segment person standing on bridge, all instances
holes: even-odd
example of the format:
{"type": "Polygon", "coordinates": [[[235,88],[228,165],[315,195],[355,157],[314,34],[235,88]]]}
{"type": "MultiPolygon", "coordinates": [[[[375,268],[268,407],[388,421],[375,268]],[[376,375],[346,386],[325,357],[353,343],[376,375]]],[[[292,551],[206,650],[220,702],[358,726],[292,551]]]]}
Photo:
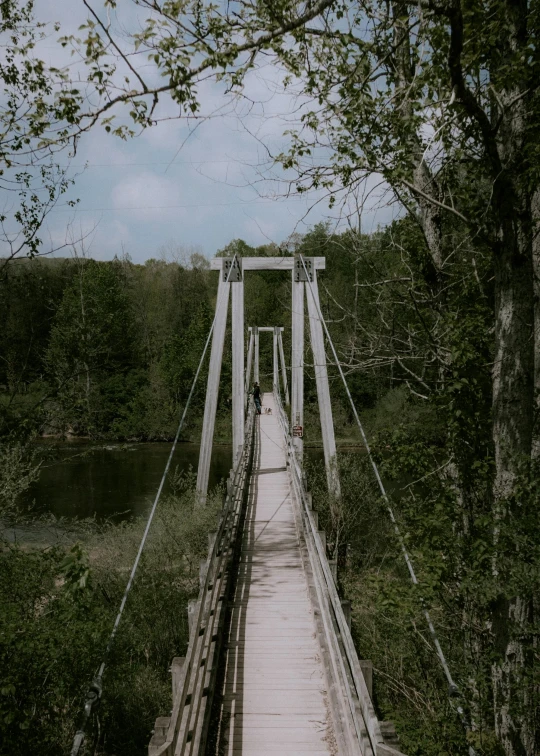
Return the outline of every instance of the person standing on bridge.
{"type": "Polygon", "coordinates": [[[254,382],[253,389],[252,393],[253,393],[254,402],[256,407],[257,414],[261,416],[261,397],[259,384],[256,382],[254,382]]]}

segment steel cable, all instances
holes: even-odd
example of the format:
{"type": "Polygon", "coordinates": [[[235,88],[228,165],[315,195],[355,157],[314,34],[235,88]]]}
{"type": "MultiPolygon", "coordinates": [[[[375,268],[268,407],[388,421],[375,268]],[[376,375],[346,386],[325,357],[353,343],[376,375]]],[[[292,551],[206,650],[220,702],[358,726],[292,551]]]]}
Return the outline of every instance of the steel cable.
{"type": "MultiPolygon", "coordinates": [[[[93,706],[101,698],[102,690],[102,680],[106,665],[106,661],[114,643],[115,638],[133,582],[147,538],[171,464],[177,444],[207,352],[215,326],[217,318],[217,308],[205,343],[202,354],[175,436],[173,443],[145,528],[130,574],[110,636],[100,665],[97,674],[88,688],[80,724],[74,738],[70,756],[77,756],[85,738],[86,726],[91,715],[93,706]]],[[[225,282],[228,283],[237,255],[235,253],[225,282]]]]}

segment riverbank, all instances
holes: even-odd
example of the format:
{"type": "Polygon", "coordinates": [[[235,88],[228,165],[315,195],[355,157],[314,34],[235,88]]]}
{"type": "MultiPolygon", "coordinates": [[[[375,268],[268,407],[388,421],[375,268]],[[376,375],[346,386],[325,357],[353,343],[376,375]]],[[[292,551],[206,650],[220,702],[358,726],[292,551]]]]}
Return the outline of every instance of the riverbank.
{"type": "MultiPolygon", "coordinates": [[[[65,523],[62,529],[49,524],[49,534],[62,532],[63,541],[49,544],[46,548],[30,549],[0,541],[0,659],[2,666],[3,694],[1,703],[0,736],[3,754],[37,753],[46,756],[69,752],[88,686],[101,659],[145,524],[143,518],[118,524],[88,523],[65,523]]],[[[164,499],[156,515],[111,656],[108,660],[99,715],[99,730],[95,719],[90,722],[89,743],[96,753],[113,753],[117,756],[142,756],[146,751],[155,718],[170,706],[170,660],[185,653],[188,638],[187,603],[198,591],[199,560],[206,555],[208,533],[215,528],[221,505],[221,495],[210,496],[205,508],[195,507],[193,491],[187,490],[180,495],[164,499]]]]}
{"type": "MultiPolygon", "coordinates": [[[[129,437],[111,433],[104,434],[91,437],[87,435],[78,435],[74,432],[68,432],[63,434],[43,432],[38,438],[38,442],[49,443],[68,444],[72,443],[115,444],[166,443],[174,441],[176,428],[171,426],[169,430],[156,435],[146,435],[129,437]]],[[[355,422],[351,422],[344,412],[334,410],[334,424],[337,446],[342,449],[350,447],[363,446],[361,435],[355,422]]],[[[322,440],[318,410],[308,406],[304,414],[304,447],[309,448],[322,448],[322,440]]],[[[225,414],[218,414],[216,418],[213,440],[213,446],[228,445],[232,444],[231,414],[225,414]]],[[[179,443],[200,444],[202,429],[202,418],[187,422],[179,439],[179,443]]],[[[366,422],[369,427],[371,420],[370,413],[366,413],[366,422]]]]}

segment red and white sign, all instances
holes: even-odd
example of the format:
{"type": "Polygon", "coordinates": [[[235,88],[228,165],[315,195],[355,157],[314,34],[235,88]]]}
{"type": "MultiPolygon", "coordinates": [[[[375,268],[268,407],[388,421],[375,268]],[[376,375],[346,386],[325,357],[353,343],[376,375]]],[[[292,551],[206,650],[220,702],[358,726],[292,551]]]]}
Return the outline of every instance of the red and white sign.
{"type": "Polygon", "coordinates": [[[299,425],[295,425],[292,429],[292,433],[293,437],[297,437],[302,438],[303,436],[303,427],[299,425]]]}

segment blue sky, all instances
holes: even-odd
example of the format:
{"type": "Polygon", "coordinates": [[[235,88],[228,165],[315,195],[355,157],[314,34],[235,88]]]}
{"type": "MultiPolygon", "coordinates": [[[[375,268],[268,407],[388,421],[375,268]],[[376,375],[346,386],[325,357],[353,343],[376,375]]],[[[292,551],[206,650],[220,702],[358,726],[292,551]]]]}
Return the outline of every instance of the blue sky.
{"type": "MultiPolygon", "coordinates": [[[[280,73],[270,64],[249,76],[244,93],[254,104],[248,112],[245,102],[227,103],[218,85],[206,81],[199,89],[202,114],[213,115],[192,130],[185,121],[175,119],[176,106],[165,99],[160,107],[160,116],[169,119],[125,143],[97,128],[82,139],[71,168],[80,174],[69,197],[80,199],[76,210],[58,206],[49,216],[44,237],[56,244],[85,235],[86,254],[97,259],[110,259],[116,254],[128,253],[136,263],[157,255],[164,245],[196,246],[209,258],[234,238],[241,238],[251,245],[284,242],[293,232],[304,233],[317,222],[328,220],[335,224],[339,222],[339,210],[330,210],[322,195],[273,199],[285,189],[284,175],[270,168],[267,151],[279,152],[288,144],[282,133],[291,126],[292,113],[298,109],[298,100],[279,92],[280,73]]],[[[37,0],[38,13],[45,21],[60,21],[62,34],[74,33],[86,16],[81,0],[37,0]]],[[[362,227],[366,232],[388,222],[395,213],[376,193],[367,203],[362,215],[362,227]]],[[[58,65],[65,62],[52,34],[39,51],[49,64],[58,65]]],[[[375,186],[379,181],[374,177],[369,186],[375,186]]]]}

